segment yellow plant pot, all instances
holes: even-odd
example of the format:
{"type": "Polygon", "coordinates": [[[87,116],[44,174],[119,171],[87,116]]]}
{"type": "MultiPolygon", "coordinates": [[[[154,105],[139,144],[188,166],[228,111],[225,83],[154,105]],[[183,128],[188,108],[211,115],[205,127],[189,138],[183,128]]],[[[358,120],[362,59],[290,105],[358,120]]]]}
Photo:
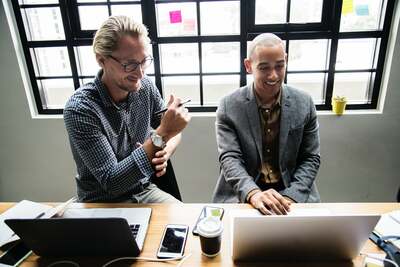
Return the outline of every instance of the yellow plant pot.
{"type": "Polygon", "coordinates": [[[331,101],[332,107],[332,111],[337,115],[342,115],[344,113],[347,101],[345,97],[341,97],[337,96],[336,97],[332,97],[332,103],[331,101]]]}

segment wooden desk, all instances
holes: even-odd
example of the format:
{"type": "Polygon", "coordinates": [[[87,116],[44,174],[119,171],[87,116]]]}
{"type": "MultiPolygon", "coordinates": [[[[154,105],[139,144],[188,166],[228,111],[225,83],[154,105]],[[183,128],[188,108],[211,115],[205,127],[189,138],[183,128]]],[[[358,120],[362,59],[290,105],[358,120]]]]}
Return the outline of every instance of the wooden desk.
{"type": "MultiPolygon", "coordinates": [[[[360,256],[352,262],[321,263],[265,263],[236,263],[232,261],[230,254],[230,212],[234,209],[247,209],[252,208],[246,204],[212,204],[210,205],[223,207],[225,209],[224,224],[224,230],[222,238],[222,243],[221,252],[216,258],[207,258],[201,254],[200,243],[197,237],[191,234],[192,228],[202,208],[206,204],[152,204],[148,205],[126,204],[87,204],[75,203],[70,206],[76,208],[102,208],[125,207],[148,207],[152,208],[152,215],[143,250],[140,256],[151,257],[155,257],[165,225],[170,223],[185,224],[190,225],[190,231],[186,245],[185,254],[192,253],[191,257],[182,266],[272,266],[358,266],[362,266],[362,257],[360,256]]],[[[334,212],[345,212],[369,214],[382,214],[396,209],[400,209],[400,203],[325,203],[323,204],[296,204],[292,205],[292,209],[299,208],[327,208],[334,212]]],[[[25,267],[46,266],[55,261],[54,259],[43,259],[35,255],[31,255],[21,266],[25,267]]],[[[101,266],[107,262],[111,258],[83,258],[75,259],[67,258],[77,262],[82,266],[101,266]]],[[[162,263],[123,261],[110,266],[169,266],[176,266],[170,263],[162,263]]],[[[361,251],[365,253],[383,253],[369,240],[361,251]]],[[[0,203],[0,214],[10,207],[16,203],[0,203]]],[[[71,265],[56,265],[59,266],[73,266],[71,265]]]]}

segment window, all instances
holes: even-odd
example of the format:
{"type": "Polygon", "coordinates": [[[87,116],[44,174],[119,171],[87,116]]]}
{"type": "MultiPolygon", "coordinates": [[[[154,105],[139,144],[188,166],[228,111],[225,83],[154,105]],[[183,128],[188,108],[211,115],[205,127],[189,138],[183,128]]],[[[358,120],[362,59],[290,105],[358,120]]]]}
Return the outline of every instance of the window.
{"type": "Polygon", "coordinates": [[[143,23],[148,27],[152,43],[154,63],[147,72],[165,98],[172,93],[184,99],[192,99],[188,108],[192,111],[215,111],[221,97],[252,81],[251,75],[246,74],[243,62],[249,41],[262,32],[273,32],[285,41],[288,59],[286,83],[309,93],[313,98],[318,110],[331,110],[331,97],[335,95],[346,96],[348,100],[348,109],[373,109],[377,106],[391,21],[395,0],[197,0],[20,0],[11,1],[20,34],[37,108],[40,114],[61,114],[66,101],[76,88],[92,79],[99,69],[91,47],[94,32],[109,15],[128,15],[143,23]]]}

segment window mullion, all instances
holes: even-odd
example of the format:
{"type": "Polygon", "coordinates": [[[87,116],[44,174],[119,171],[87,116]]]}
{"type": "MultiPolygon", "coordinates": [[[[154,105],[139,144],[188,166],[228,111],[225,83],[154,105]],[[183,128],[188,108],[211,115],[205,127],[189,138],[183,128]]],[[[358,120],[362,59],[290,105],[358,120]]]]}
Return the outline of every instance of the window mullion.
{"type": "Polygon", "coordinates": [[[23,22],[21,11],[18,1],[11,1],[13,6],[15,16],[20,38],[22,45],[26,62],[30,80],[36,104],[37,111],[38,111],[40,115],[44,111],[39,90],[33,65],[33,62],[30,53],[30,49],[28,45],[27,37],[25,29],[23,22]]]}
{"type": "Polygon", "coordinates": [[[249,30],[249,19],[251,16],[249,11],[248,6],[247,2],[251,2],[247,0],[240,0],[240,86],[245,86],[247,82],[246,74],[247,74],[244,64],[244,60],[247,56],[247,37],[249,30]]]}
{"type": "Polygon", "coordinates": [[[387,0],[386,9],[385,11],[381,10],[385,13],[385,17],[382,32],[383,32],[382,37],[380,43],[379,55],[377,65],[377,70],[375,75],[373,92],[371,99],[373,104],[377,105],[378,101],[381,84],[382,77],[385,61],[385,57],[387,49],[390,31],[390,26],[394,10],[395,2],[394,0],[387,0]]]}
{"type": "Polygon", "coordinates": [[[332,22],[332,34],[330,54],[330,58],[328,71],[328,75],[326,91],[325,98],[325,109],[331,109],[332,105],[331,104],[331,100],[333,93],[334,81],[335,65],[337,56],[338,40],[340,24],[341,13],[342,7],[342,1],[340,0],[335,1],[334,10],[335,15],[332,22]]]}
{"type": "Polygon", "coordinates": [[[155,0],[142,0],[141,3],[143,22],[147,27],[149,32],[149,36],[152,42],[153,55],[154,61],[154,74],[157,87],[161,95],[163,95],[163,91],[161,77],[161,64],[159,50],[159,40],[157,32],[156,14],[155,7],[155,0]]]}
{"type": "MultiPolygon", "coordinates": [[[[199,67],[199,75],[200,99],[200,106],[204,106],[204,98],[203,83],[203,79],[202,60],[202,43],[199,39],[198,42],[198,47],[199,67]]],[[[196,5],[197,23],[197,28],[198,36],[201,36],[201,32],[200,15],[200,5],[199,1],[196,1],[196,5]]]]}
{"type": "Polygon", "coordinates": [[[67,10],[68,3],[66,3],[66,0],[61,0],[59,1],[60,5],[60,10],[63,24],[66,41],[67,50],[68,50],[69,59],[75,90],[80,86],[79,80],[78,77],[77,65],[73,44],[72,42],[73,38],[72,33],[71,35],[72,30],[70,27],[67,10]]]}

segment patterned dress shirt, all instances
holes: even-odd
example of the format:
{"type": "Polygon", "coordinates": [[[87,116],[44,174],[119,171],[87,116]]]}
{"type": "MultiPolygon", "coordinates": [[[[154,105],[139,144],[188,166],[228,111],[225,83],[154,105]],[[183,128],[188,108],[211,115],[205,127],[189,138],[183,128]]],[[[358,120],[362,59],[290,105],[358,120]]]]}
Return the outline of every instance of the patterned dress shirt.
{"type": "Polygon", "coordinates": [[[64,109],[64,119],[70,142],[72,152],[77,168],[76,182],[79,201],[86,202],[118,202],[131,200],[134,194],[140,193],[147,184],[154,170],[143,148],[137,145],[137,143],[143,144],[150,134],[151,129],[156,129],[160,125],[161,115],[153,115],[157,111],[163,109],[165,105],[158,90],[146,75],[141,82],[141,88],[136,92],[130,92],[126,101],[118,104],[114,103],[105,86],[101,81],[102,71],[100,71],[93,81],[80,87],[69,99],[64,109]]]}

